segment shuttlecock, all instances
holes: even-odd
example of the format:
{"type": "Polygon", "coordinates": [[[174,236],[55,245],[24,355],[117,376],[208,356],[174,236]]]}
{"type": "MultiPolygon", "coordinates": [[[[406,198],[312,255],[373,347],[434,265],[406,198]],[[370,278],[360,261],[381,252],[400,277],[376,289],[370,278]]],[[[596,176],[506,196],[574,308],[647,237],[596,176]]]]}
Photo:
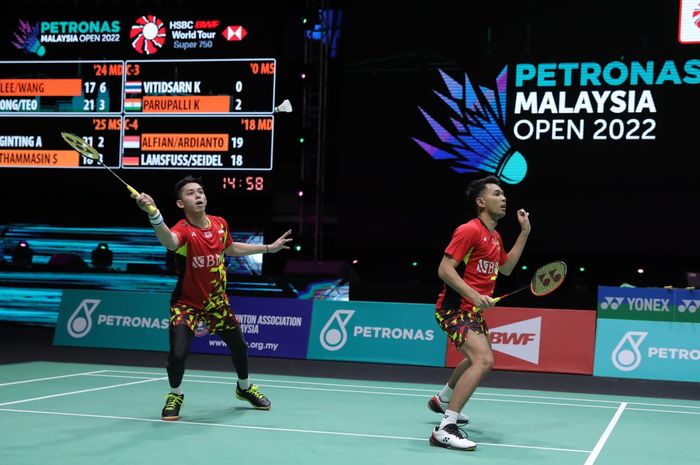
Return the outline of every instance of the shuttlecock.
{"type": "Polygon", "coordinates": [[[274,112],[276,113],[285,112],[289,113],[292,112],[292,106],[289,100],[285,99],[280,105],[274,108],[274,112]]]}
{"type": "Polygon", "coordinates": [[[39,27],[38,23],[33,26],[28,22],[23,20],[19,21],[18,31],[13,33],[14,39],[10,42],[18,49],[26,52],[35,54],[40,57],[46,53],[46,49],[41,43],[39,39],[39,27]]]}
{"type": "Polygon", "coordinates": [[[448,108],[450,115],[441,114],[442,125],[421,107],[419,109],[439,140],[430,144],[414,137],[413,140],[433,158],[437,160],[449,160],[453,170],[459,173],[465,173],[481,171],[493,174],[506,183],[517,184],[523,180],[527,171],[527,163],[523,155],[512,147],[504,134],[505,126],[505,112],[507,67],[497,76],[495,89],[475,88],[465,73],[464,84],[453,79],[444,72],[439,70],[449,95],[433,91],[448,108]],[[450,129],[446,128],[447,124],[451,125],[450,129]]]}

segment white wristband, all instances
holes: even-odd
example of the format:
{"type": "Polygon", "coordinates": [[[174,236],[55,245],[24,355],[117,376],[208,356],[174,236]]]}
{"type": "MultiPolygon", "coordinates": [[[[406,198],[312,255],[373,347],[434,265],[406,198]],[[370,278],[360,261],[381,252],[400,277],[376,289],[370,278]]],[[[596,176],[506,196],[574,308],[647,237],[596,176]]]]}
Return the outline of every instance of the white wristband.
{"type": "Polygon", "coordinates": [[[158,210],[156,215],[154,216],[150,216],[149,214],[149,220],[152,226],[157,226],[163,223],[164,221],[163,217],[159,210],[158,210]]]}

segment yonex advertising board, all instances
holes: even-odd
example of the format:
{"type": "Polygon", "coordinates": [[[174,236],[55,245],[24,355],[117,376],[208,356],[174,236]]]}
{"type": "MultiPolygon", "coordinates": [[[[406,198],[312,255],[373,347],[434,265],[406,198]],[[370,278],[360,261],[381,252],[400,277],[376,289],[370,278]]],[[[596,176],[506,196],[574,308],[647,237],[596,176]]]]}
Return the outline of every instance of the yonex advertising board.
{"type": "Polygon", "coordinates": [[[594,375],[598,376],[678,381],[700,382],[700,325],[692,323],[622,320],[610,319],[598,319],[596,341],[594,375]]]}
{"type": "Polygon", "coordinates": [[[597,308],[599,318],[633,320],[672,321],[700,323],[700,313],[698,309],[700,305],[700,291],[695,290],[656,288],[628,288],[599,286],[597,308]]]}
{"type": "Polygon", "coordinates": [[[679,322],[700,323],[700,290],[692,289],[676,289],[674,292],[674,297],[675,321],[679,322]]]}
{"type": "MultiPolygon", "coordinates": [[[[489,337],[494,355],[494,369],[561,373],[592,374],[595,336],[596,312],[588,310],[542,309],[514,307],[494,307],[484,311],[484,316],[490,330],[489,337]]],[[[447,345],[446,366],[454,368],[464,357],[448,340],[447,345]]]]}
{"type": "MultiPolygon", "coordinates": [[[[308,300],[229,296],[229,301],[240,323],[248,348],[249,356],[292,358],[306,358],[307,347],[311,322],[311,310],[312,302],[308,300]]],[[[201,325],[197,329],[191,345],[191,352],[228,354],[229,350],[218,336],[209,333],[205,326],[201,325]]]]}
{"type": "Polygon", "coordinates": [[[339,301],[314,301],[311,330],[309,340],[308,359],[335,360],[431,366],[444,366],[446,337],[437,324],[434,317],[434,305],[428,304],[339,301]]]}
{"type": "Polygon", "coordinates": [[[70,289],[63,291],[54,337],[54,345],[145,350],[168,351],[169,300],[171,295],[167,293],[141,293],[83,290],[70,289]]]}

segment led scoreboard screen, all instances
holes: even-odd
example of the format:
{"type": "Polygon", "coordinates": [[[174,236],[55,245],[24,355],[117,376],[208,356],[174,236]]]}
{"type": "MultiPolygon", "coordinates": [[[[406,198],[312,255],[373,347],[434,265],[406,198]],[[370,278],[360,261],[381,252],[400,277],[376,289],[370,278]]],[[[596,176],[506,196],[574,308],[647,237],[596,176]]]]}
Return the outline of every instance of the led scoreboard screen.
{"type": "Polygon", "coordinates": [[[6,134],[0,157],[0,167],[76,168],[93,166],[92,160],[86,160],[73,150],[68,150],[59,131],[74,133],[95,147],[105,158],[101,161],[108,167],[237,170],[272,170],[275,59],[220,59],[216,60],[184,60],[52,62],[0,62],[0,116],[11,116],[13,120],[3,120],[4,133],[12,128],[12,134],[6,134]]]}
{"type": "Polygon", "coordinates": [[[118,221],[125,204],[132,205],[122,187],[112,183],[102,164],[112,170],[131,185],[154,196],[165,210],[174,182],[187,175],[200,176],[214,207],[224,204],[229,195],[246,196],[246,205],[236,209],[236,224],[258,227],[271,207],[272,186],[278,182],[274,175],[295,170],[284,164],[296,163],[274,153],[296,128],[299,113],[281,113],[275,110],[287,98],[296,106],[300,100],[296,74],[304,49],[302,23],[294,21],[304,3],[292,1],[283,8],[270,9],[264,2],[220,9],[181,1],[177,7],[112,9],[71,4],[32,8],[30,0],[26,7],[0,17],[0,126],[0,172],[11,191],[23,191],[35,209],[13,202],[3,206],[5,222],[32,221],[39,215],[43,221],[84,221],[79,212],[52,206],[61,203],[71,203],[77,194],[91,192],[84,200],[112,213],[97,221],[118,221]],[[73,133],[98,150],[101,163],[82,156],[62,139],[61,132],[73,133]]]}

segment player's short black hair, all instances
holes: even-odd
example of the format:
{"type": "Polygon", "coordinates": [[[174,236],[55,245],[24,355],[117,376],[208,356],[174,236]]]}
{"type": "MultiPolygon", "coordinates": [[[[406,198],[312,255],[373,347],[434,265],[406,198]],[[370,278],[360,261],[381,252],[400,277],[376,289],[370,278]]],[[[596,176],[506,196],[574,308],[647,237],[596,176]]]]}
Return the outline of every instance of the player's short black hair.
{"type": "Polygon", "coordinates": [[[191,175],[187,175],[175,184],[174,193],[176,198],[180,200],[180,192],[183,186],[189,183],[197,183],[203,187],[202,181],[202,177],[195,177],[191,175]]]}
{"type": "Polygon", "coordinates": [[[466,193],[467,198],[469,205],[471,205],[476,209],[478,214],[478,208],[476,204],[476,200],[483,192],[487,184],[495,184],[501,187],[501,182],[499,178],[493,175],[490,175],[483,178],[477,179],[472,181],[468,186],[466,193]]]}

